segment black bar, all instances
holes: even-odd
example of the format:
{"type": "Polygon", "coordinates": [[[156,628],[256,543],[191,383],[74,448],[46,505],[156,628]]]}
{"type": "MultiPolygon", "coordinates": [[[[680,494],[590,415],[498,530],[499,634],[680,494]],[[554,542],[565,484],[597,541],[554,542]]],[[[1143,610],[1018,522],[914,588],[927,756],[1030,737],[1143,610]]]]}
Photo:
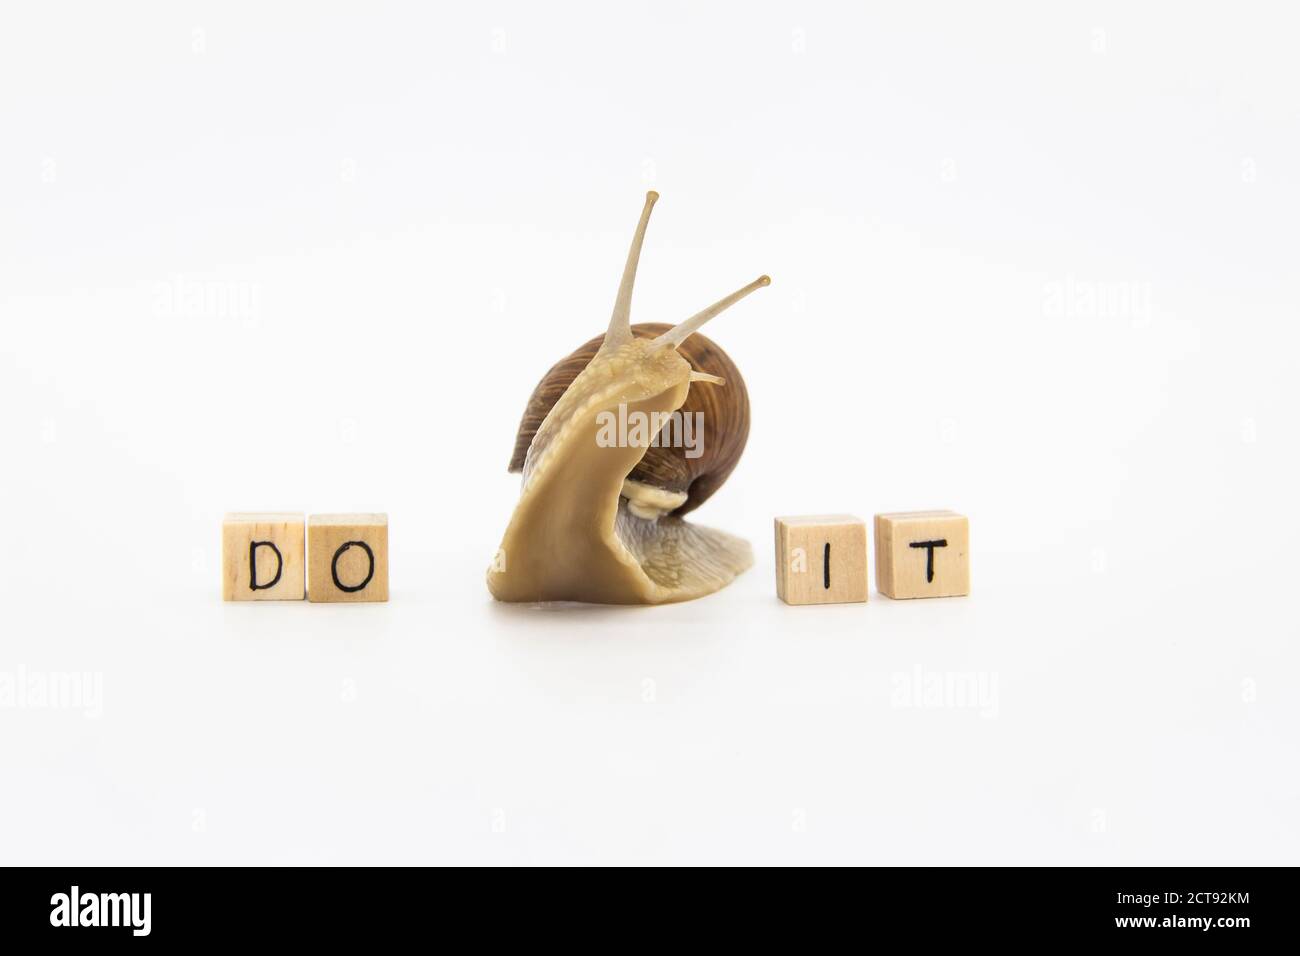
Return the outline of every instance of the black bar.
{"type": "Polygon", "coordinates": [[[334,950],[349,942],[367,946],[419,937],[435,943],[474,929],[493,939],[503,927],[532,927],[539,943],[563,938],[579,927],[594,940],[611,931],[633,939],[677,939],[676,928],[703,921],[712,934],[761,935],[786,926],[807,935],[851,930],[864,940],[909,938],[926,947],[945,941],[984,945],[1004,941],[1063,942],[1095,941],[1182,945],[1202,939],[1231,946],[1292,937],[1295,920],[1291,870],[1210,868],[883,869],[862,873],[839,869],[817,874],[815,890],[798,876],[734,874],[724,880],[753,881],[756,897],[705,895],[689,873],[671,878],[688,883],[670,895],[649,890],[649,881],[666,877],[630,877],[620,887],[580,893],[557,887],[566,877],[547,877],[541,891],[530,874],[528,892],[478,885],[476,875],[455,876],[421,869],[145,868],[6,869],[0,921],[6,943],[198,943],[205,944],[318,940],[334,950]],[[118,913],[141,916],[144,894],[149,894],[149,924],[124,918],[119,926],[53,926],[57,901],[75,886],[83,904],[89,894],[138,894],[134,910],[128,911],[118,896],[118,913]]]}

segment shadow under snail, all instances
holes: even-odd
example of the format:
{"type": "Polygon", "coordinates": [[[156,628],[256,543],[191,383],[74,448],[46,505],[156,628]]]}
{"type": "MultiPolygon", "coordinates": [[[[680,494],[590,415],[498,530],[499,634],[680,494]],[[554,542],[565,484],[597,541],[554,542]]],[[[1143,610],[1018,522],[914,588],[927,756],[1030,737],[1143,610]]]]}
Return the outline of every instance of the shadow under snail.
{"type": "Polygon", "coordinates": [[[648,222],[658,194],[649,192],[633,238],[608,329],[554,365],[536,386],[520,423],[509,471],[523,473],[522,492],[486,582],[494,598],[514,602],[571,601],[610,604],[657,604],[695,599],[721,589],[754,563],[749,543],[732,535],[688,522],[682,518],[714,493],[733,470],[745,446],[749,427],[749,398],[738,369],[722,349],[696,331],[708,321],[771,280],[764,275],[676,326],[630,323],[632,289],[648,222]]]}

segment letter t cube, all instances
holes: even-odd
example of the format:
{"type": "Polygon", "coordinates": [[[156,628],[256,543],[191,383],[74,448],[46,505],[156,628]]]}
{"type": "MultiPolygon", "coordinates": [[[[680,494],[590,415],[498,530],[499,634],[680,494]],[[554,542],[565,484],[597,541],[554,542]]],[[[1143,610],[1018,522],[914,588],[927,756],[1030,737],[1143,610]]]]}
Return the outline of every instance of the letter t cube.
{"type": "Polygon", "coordinates": [[[951,511],[939,510],[879,514],[875,515],[876,583],[878,591],[893,599],[958,596],[970,594],[969,525],[967,517],[951,511]]]}

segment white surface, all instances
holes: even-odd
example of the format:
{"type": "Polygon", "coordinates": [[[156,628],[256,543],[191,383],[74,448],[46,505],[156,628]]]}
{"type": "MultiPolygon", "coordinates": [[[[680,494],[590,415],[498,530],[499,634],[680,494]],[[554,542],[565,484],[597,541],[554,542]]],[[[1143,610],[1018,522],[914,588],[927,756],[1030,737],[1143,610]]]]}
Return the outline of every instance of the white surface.
{"type": "Polygon", "coordinates": [[[330,12],[241,4],[6,8],[0,20],[0,395],[5,435],[0,676],[90,673],[103,683],[99,710],[0,706],[0,855],[5,863],[476,862],[1300,863],[1296,589],[1299,70],[1287,6],[1169,4],[853,10],[795,2],[700,10],[693,4],[460,9],[360,4],[330,12]],[[634,301],[634,321],[677,320],[766,270],[774,282],[709,327],[745,371],[755,424],[742,466],[697,518],[753,540],[759,565],[728,591],[676,608],[548,611],[492,604],[482,580],[518,492],[505,467],[523,401],[549,363],[605,326],[644,189],[660,189],[634,301]],[[968,599],[792,610],[773,597],[772,515],[950,506],[971,516],[975,593],[968,599]],[[219,516],[228,509],[387,510],[394,596],[388,606],[227,605],[218,600],[219,516]],[[921,681],[974,675],[986,692],[973,706],[902,706],[918,668],[921,681]],[[1130,297],[1112,315],[1091,304],[1098,293],[1130,297]]]}

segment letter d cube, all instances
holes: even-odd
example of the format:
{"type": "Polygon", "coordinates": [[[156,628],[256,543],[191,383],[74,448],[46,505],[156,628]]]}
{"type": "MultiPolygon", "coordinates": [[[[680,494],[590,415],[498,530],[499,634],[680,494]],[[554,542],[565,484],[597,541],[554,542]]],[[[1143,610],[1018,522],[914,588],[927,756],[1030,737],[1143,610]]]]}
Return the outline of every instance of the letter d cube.
{"type": "Polygon", "coordinates": [[[225,601],[303,600],[305,592],[304,514],[300,513],[234,513],[225,515],[222,528],[222,596],[225,601]]]}

